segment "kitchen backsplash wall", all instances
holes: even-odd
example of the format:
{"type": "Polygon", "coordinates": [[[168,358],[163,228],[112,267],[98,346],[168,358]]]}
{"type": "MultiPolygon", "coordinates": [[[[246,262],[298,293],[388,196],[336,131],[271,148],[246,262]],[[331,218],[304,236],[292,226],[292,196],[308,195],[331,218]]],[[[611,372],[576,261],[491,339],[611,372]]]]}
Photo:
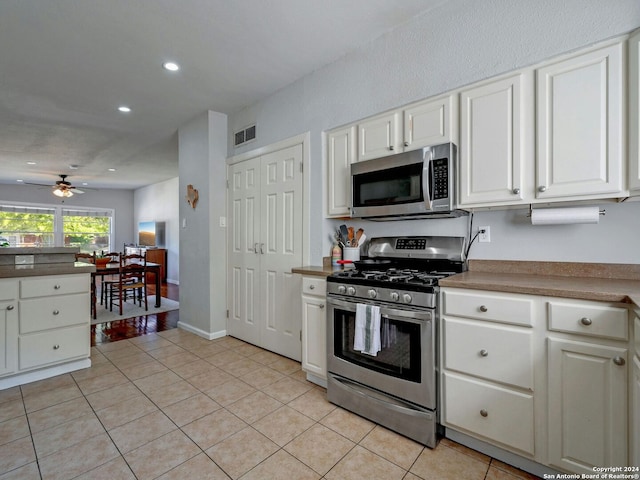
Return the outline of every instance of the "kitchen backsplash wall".
{"type": "MultiPolygon", "coordinates": [[[[254,143],[234,150],[229,134],[228,157],[310,131],[310,167],[307,173],[313,180],[309,194],[311,214],[310,261],[318,265],[330,251],[330,234],[338,222],[324,218],[324,199],[321,179],[325,178],[324,154],[326,147],[324,131],[400,106],[544,60],[640,28],[640,3],[636,0],[617,0],[613,2],[601,0],[540,0],[533,2],[525,0],[451,0],[319,70],[284,88],[270,97],[229,117],[229,133],[248,124],[257,124],[259,133],[254,143]]],[[[527,210],[488,211],[476,213],[475,225],[491,225],[492,243],[473,245],[471,258],[497,258],[640,263],[633,238],[640,238],[639,204],[606,205],[608,214],[596,225],[534,227],[518,216],[527,210]]],[[[436,234],[465,234],[467,225],[464,219],[368,223],[367,235],[436,234]]]]}

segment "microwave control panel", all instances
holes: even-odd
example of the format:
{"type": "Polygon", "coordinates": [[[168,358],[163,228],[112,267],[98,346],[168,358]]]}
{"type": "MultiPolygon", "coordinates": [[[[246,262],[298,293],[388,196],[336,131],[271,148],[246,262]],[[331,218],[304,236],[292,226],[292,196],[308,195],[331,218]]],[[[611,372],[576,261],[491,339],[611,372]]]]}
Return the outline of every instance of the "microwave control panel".
{"type": "Polygon", "coordinates": [[[432,200],[444,199],[448,198],[449,194],[448,188],[449,186],[449,176],[448,167],[449,163],[447,158],[434,159],[432,163],[433,173],[432,200]]]}

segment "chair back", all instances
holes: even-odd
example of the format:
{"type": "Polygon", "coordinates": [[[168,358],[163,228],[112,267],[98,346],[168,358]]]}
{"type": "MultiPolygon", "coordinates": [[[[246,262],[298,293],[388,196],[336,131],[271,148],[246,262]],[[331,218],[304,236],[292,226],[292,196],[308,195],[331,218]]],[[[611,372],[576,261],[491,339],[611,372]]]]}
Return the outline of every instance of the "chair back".
{"type": "Polygon", "coordinates": [[[95,252],[91,254],[87,253],[76,253],[75,256],[75,261],[78,262],[95,264],[96,262],[96,256],[95,252]]]}
{"type": "Polygon", "coordinates": [[[121,254],[118,252],[104,252],[103,250],[102,254],[102,258],[109,258],[109,263],[119,263],[121,254]]]}
{"type": "Polygon", "coordinates": [[[146,269],[146,255],[134,254],[125,255],[123,253],[120,257],[120,266],[119,271],[121,282],[133,281],[147,284],[146,283],[146,275],[144,270],[146,269]]]}

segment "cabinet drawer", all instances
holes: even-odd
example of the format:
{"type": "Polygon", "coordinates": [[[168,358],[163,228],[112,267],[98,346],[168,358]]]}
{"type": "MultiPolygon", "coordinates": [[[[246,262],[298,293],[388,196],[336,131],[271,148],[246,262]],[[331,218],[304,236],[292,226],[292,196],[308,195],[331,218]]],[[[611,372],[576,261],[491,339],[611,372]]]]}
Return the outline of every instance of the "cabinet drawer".
{"type": "Polygon", "coordinates": [[[506,295],[484,293],[476,294],[468,292],[443,291],[443,312],[447,315],[458,316],[521,325],[532,326],[533,300],[525,298],[517,298],[506,295]]]}
{"type": "Polygon", "coordinates": [[[20,280],[20,294],[21,298],[28,298],[41,297],[53,295],[61,295],[77,293],[89,292],[91,283],[90,276],[85,274],[76,274],[78,275],[56,276],[49,276],[29,278],[20,280]]]}
{"type": "Polygon", "coordinates": [[[20,334],[40,331],[67,326],[83,324],[89,324],[91,312],[90,305],[90,294],[76,294],[72,295],[49,297],[20,301],[20,334]]]}
{"type": "Polygon", "coordinates": [[[634,345],[635,355],[640,357],[640,317],[635,317],[634,322],[634,345]]]}
{"type": "Polygon", "coordinates": [[[317,296],[326,296],[326,280],[323,278],[303,277],[302,288],[302,293],[317,296]]]}
{"type": "Polygon", "coordinates": [[[532,330],[519,327],[512,327],[483,322],[446,318],[444,322],[444,368],[519,387],[533,391],[533,373],[532,330]]]}
{"type": "Polygon", "coordinates": [[[12,300],[18,298],[18,281],[12,279],[10,280],[0,280],[0,301],[5,300],[12,300]]]}
{"type": "Polygon", "coordinates": [[[444,392],[445,398],[444,419],[447,426],[460,428],[528,454],[533,455],[534,451],[534,426],[533,415],[534,411],[533,396],[516,392],[479,381],[462,377],[454,374],[444,373],[444,392]]]}
{"type": "Polygon", "coordinates": [[[549,330],[556,331],[574,333],[590,336],[624,340],[628,340],[628,310],[625,308],[586,303],[560,302],[552,301],[548,303],[548,314],[549,330]]]}
{"type": "Polygon", "coordinates": [[[77,358],[88,357],[90,352],[90,341],[89,322],[85,325],[77,326],[39,333],[32,334],[19,337],[19,369],[23,370],[63,362],[77,358]]]}

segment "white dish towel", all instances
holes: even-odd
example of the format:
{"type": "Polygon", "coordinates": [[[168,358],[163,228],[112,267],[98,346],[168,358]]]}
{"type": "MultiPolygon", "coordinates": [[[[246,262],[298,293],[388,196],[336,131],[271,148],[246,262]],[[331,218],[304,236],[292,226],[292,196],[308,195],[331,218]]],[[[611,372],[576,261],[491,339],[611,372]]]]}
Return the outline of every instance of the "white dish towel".
{"type": "Polygon", "coordinates": [[[381,318],[379,306],[363,304],[356,304],[356,310],[354,344],[354,350],[373,356],[376,356],[381,349],[380,330],[381,318]]]}

